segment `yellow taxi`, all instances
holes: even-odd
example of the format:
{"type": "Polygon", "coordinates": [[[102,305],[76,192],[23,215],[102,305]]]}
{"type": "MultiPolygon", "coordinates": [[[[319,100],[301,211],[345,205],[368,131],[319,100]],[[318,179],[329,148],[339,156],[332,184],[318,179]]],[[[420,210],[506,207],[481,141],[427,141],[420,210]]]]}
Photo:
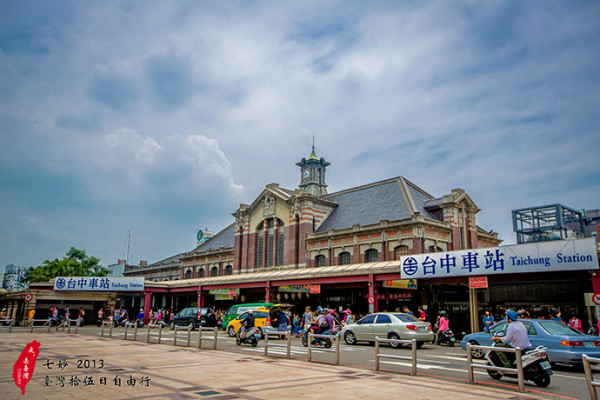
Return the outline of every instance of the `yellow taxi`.
{"type": "MultiPolygon", "coordinates": [[[[263,332],[265,327],[271,327],[270,309],[262,307],[257,309],[253,310],[253,314],[255,318],[255,326],[261,328],[261,332],[263,332]]],[[[230,321],[227,327],[227,331],[230,336],[235,336],[241,327],[242,326],[242,322],[248,314],[248,310],[230,321]]]]}

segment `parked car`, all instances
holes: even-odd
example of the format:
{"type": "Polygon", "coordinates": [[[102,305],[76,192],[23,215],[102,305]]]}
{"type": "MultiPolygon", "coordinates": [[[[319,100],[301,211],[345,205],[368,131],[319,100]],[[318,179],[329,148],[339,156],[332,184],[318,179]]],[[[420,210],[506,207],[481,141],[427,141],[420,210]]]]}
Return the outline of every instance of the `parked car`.
{"type": "Polygon", "coordinates": [[[199,326],[206,327],[216,327],[216,316],[214,311],[209,308],[186,308],[181,311],[172,317],[169,323],[169,327],[173,330],[175,326],[184,326],[186,327],[191,326],[192,330],[196,330],[199,326]]]}
{"type": "MultiPolygon", "coordinates": [[[[582,361],[582,355],[587,354],[592,357],[600,357],[600,337],[583,334],[571,328],[565,324],[557,321],[541,319],[519,319],[519,321],[525,325],[532,346],[537,346],[541,345],[547,347],[547,355],[551,363],[567,363],[577,365],[581,365],[582,361]]],[[[508,327],[508,322],[504,320],[497,323],[490,328],[490,333],[482,332],[470,334],[466,335],[461,342],[462,349],[466,351],[467,342],[473,345],[491,346],[491,341],[492,333],[505,332],[508,327]]],[[[485,354],[484,350],[476,349],[472,349],[471,353],[474,358],[483,358],[485,354]]]]}
{"type": "MultiPolygon", "coordinates": [[[[341,330],[340,334],[347,344],[352,345],[360,341],[375,342],[375,337],[391,339],[411,340],[416,339],[418,348],[422,347],[424,343],[432,341],[434,336],[430,322],[424,322],[409,314],[399,313],[374,313],[366,316],[355,323],[346,326],[341,330]]],[[[392,347],[398,347],[398,343],[391,343],[392,347]]]]}
{"type": "MultiPolygon", "coordinates": [[[[265,330],[271,328],[270,309],[263,307],[253,310],[253,314],[255,319],[255,326],[261,330],[261,334],[265,335],[264,334],[265,330]]],[[[248,315],[248,311],[246,311],[229,322],[227,329],[227,333],[231,336],[235,336],[240,329],[243,321],[246,317],[248,315]]]]}

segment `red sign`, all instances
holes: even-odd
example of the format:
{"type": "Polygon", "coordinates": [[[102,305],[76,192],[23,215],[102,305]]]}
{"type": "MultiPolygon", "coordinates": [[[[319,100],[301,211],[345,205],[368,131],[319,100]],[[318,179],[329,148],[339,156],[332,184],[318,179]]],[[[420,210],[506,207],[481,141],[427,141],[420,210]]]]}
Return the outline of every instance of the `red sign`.
{"type": "Polygon", "coordinates": [[[25,395],[25,390],[26,386],[32,377],[39,352],[40,343],[35,340],[25,346],[25,348],[13,366],[13,372],[12,376],[16,385],[21,389],[22,395],[25,395]]]}
{"type": "Polygon", "coordinates": [[[27,302],[31,301],[33,297],[32,294],[26,294],[24,297],[24,301],[27,302]]]}
{"type": "Polygon", "coordinates": [[[600,293],[594,293],[592,297],[592,301],[597,305],[600,305],[600,293]]]}
{"type": "Polygon", "coordinates": [[[230,297],[234,297],[237,296],[237,290],[235,289],[230,289],[229,294],[230,297]]]}
{"type": "Polygon", "coordinates": [[[313,294],[319,294],[321,291],[320,285],[310,285],[310,293],[313,294]]]}
{"type": "Polygon", "coordinates": [[[469,287],[472,288],[488,288],[488,281],[487,276],[472,276],[474,277],[469,277],[469,287]]]}
{"type": "Polygon", "coordinates": [[[370,304],[374,304],[374,300],[375,301],[373,296],[369,296],[368,299],[368,303],[370,304]]]}

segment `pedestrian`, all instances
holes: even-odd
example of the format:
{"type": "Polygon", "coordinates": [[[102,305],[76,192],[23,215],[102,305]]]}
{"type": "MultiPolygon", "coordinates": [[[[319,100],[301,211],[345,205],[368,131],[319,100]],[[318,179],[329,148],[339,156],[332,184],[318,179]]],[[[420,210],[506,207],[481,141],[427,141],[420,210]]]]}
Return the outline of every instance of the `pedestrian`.
{"type": "Polygon", "coordinates": [[[36,310],[33,308],[32,309],[28,311],[28,326],[32,327],[34,322],[33,322],[36,310]]]}
{"type": "Polygon", "coordinates": [[[100,308],[97,315],[97,326],[100,327],[102,325],[104,312],[102,308],[100,308]]]}
{"type": "Polygon", "coordinates": [[[408,306],[404,305],[406,306],[403,306],[403,312],[410,315],[414,315],[413,314],[409,309],[408,306]]]}
{"type": "Polygon", "coordinates": [[[550,313],[552,317],[551,320],[559,322],[563,322],[562,317],[561,319],[561,314],[560,310],[556,309],[552,310],[551,313],[550,313]]]}
{"type": "Polygon", "coordinates": [[[494,323],[494,318],[490,311],[491,310],[485,310],[485,314],[483,318],[483,324],[484,330],[485,332],[489,332],[491,327],[494,323]]]}
{"type": "Polygon", "coordinates": [[[572,317],[568,324],[570,327],[574,329],[583,333],[583,330],[581,320],[579,320],[576,314],[572,314],[572,317]]]}
{"type": "Polygon", "coordinates": [[[80,306],[78,314],[78,318],[76,324],[77,327],[82,326],[83,326],[83,321],[85,313],[83,309],[80,306]]]}
{"type": "Polygon", "coordinates": [[[288,323],[288,318],[284,311],[281,309],[279,309],[278,314],[278,319],[279,323],[278,330],[279,332],[283,332],[287,331],[288,323]]]}
{"type": "Polygon", "coordinates": [[[140,310],[137,316],[136,322],[138,325],[138,327],[143,327],[144,321],[144,313],[143,308],[140,308],[140,310]]]}
{"type": "Polygon", "coordinates": [[[65,328],[69,325],[70,321],[70,315],[69,306],[66,306],[63,312],[62,320],[60,325],[57,328],[62,326],[63,329],[62,329],[64,333],[65,328]]]}
{"type": "Polygon", "coordinates": [[[343,321],[342,321],[344,326],[349,325],[354,323],[354,319],[352,313],[352,311],[348,308],[345,312],[345,313],[343,321]]]}
{"type": "Polygon", "coordinates": [[[419,319],[420,320],[424,322],[428,322],[429,320],[428,314],[426,312],[423,307],[418,307],[419,319]]]}
{"type": "Polygon", "coordinates": [[[305,311],[302,316],[301,325],[303,329],[303,333],[310,329],[311,324],[313,319],[313,314],[311,311],[311,307],[306,305],[305,310],[305,311]]]}
{"type": "Polygon", "coordinates": [[[43,325],[45,326],[49,324],[51,324],[51,322],[53,314],[53,307],[51,306],[48,312],[48,321],[46,321],[43,325]]]}

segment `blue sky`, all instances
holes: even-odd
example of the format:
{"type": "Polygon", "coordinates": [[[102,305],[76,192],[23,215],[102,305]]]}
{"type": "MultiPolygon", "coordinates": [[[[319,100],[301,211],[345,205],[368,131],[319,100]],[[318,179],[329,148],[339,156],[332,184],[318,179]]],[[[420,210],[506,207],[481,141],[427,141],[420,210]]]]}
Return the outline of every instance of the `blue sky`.
{"type": "Polygon", "coordinates": [[[131,263],[154,262],[194,248],[197,229],[221,230],[234,221],[231,215],[241,202],[249,204],[271,182],[293,190],[301,178],[296,162],[309,155],[314,135],[317,154],[332,163],[327,176],[330,192],[402,175],[435,196],[447,195],[453,188],[464,188],[479,207],[478,225],[498,232],[507,245],[515,242],[510,210],[559,202],[579,210],[600,208],[600,3],[596,1],[407,1],[187,2],[161,1],[139,2],[39,1],[17,2],[0,0],[0,267],[9,264],[31,266],[63,255],[73,245],[109,264],[126,255],[129,230],[131,234],[131,263]]]}

